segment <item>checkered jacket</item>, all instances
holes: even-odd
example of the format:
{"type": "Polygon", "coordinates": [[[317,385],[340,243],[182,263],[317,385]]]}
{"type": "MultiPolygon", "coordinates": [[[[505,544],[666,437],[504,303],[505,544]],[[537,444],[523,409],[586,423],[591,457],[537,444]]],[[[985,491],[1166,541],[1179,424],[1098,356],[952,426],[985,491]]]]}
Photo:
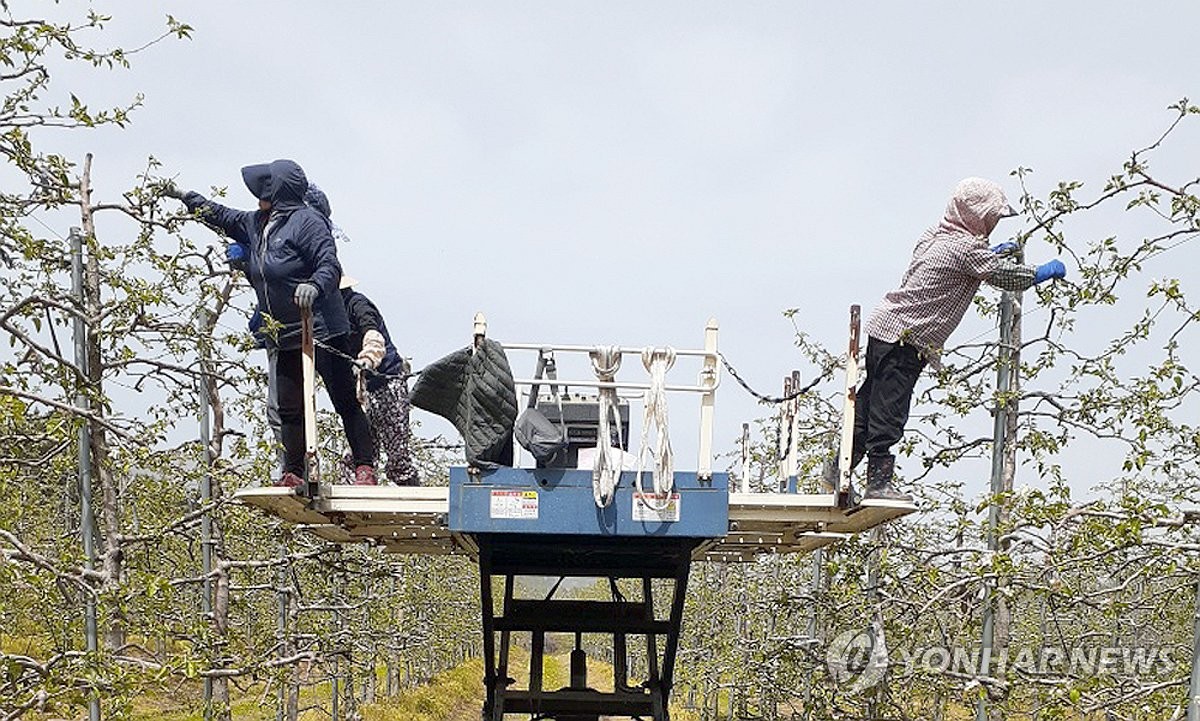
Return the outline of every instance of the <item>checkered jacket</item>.
{"type": "Polygon", "coordinates": [[[926,231],[919,240],[899,288],[888,293],[868,318],[865,328],[869,336],[885,342],[915,344],[934,368],[939,366],[938,360],[947,340],[964,316],[982,281],[1004,290],[1021,291],[1033,285],[1036,267],[1023,265],[989,250],[986,238],[950,228],[943,224],[926,231]]]}

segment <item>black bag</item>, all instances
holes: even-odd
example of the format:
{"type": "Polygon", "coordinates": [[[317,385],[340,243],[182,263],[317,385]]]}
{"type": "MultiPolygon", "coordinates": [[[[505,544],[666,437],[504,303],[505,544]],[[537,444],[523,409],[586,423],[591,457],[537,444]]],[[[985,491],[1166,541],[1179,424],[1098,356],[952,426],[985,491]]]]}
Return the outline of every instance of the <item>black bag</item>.
{"type": "MultiPolygon", "coordinates": [[[[514,428],[515,439],[524,448],[541,464],[547,464],[568,448],[568,433],[562,420],[561,401],[556,384],[551,384],[553,398],[560,403],[559,424],[555,426],[536,406],[539,389],[538,385],[531,386],[528,405],[517,419],[514,428]]],[[[557,378],[553,356],[543,351],[539,355],[537,367],[534,380],[541,380],[544,372],[551,381],[557,378]]]]}

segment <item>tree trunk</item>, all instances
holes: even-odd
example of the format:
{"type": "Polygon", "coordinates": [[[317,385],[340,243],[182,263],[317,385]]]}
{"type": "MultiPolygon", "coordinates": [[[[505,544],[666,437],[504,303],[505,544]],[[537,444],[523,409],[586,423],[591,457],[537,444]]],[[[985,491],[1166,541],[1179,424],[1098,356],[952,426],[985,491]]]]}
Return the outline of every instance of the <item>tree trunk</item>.
{"type": "MultiPolygon", "coordinates": [[[[289,586],[289,561],[288,556],[291,538],[290,530],[282,529],[280,539],[280,561],[278,575],[278,644],[280,657],[288,657],[293,651],[289,629],[294,627],[293,618],[294,610],[290,601],[291,594],[289,586]]],[[[301,678],[301,664],[298,662],[292,665],[287,681],[281,685],[281,706],[282,716],[285,721],[297,721],[299,713],[299,685],[301,678]]]]}
{"type": "Polygon", "coordinates": [[[373,643],[370,651],[367,655],[367,664],[366,673],[363,680],[363,690],[362,699],[364,703],[374,703],[376,699],[377,685],[377,678],[375,669],[378,658],[373,643]]]}
{"type": "MultiPolygon", "coordinates": [[[[84,313],[88,325],[87,344],[87,372],[89,387],[92,394],[92,412],[98,417],[104,415],[103,380],[102,334],[97,322],[102,315],[100,265],[98,255],[99,242],[97,238],[91,200],[90,174],[93,155],[89,153],[85,156],[84,169],[79,183],[81,219],[88,249],[84,271],[84,313]]],[[[121,541],[121,520],[119,491],[110,470],[109,449],[106,431],[101,424],[91,420],[89,428],[93,474],[100,491],[100,505],[102,522],[98,524],[103,545],[103,570],[105,579],[101,592],[115,592],[122,582],[123,566],[123,551],[121,541]]],[[[105,634],[106,646],[110,652],[120,651],[125,645],[125,620],[118,608],[113,606],[105,634]]]]}
{"type": "MultiPolygon", "coordinates": [[[[208,405],[210,429],[207,448],[203,449],[212,507],[218,507],[224,494],[220,477],[213,473],[214,461],[222,455],[222,440],[225,434],[223,403],[215,380],[216,375],[211,363],[209,346],[221,309],[220,304],[216,312],[211,313],[202,308],[200,312],[198,343],[200,354],[200,370],[204,379],[200,386],[204,393],[198,400],[208,405]]],[[[212,577],[211,582],[213,591],[211,627],[213,634],[213,644],[222,657],[227,646],[230,601],[229,576],[223,539],[223,530],[219,516],[210,511],[212,577]]],[[[229,679],[225,677],[216,677],[212,683],[212,699],[218,721],[231,721],[229,679]]],[[[224,665],[221,659],[217,658],[217,665],[224,665]]],[[[227,284],[225,295],[230,291],[227,284]]]]}
{"type": "MultiPolygon", "coordinates": [[[[228,629],[229,593],[229,577],[228,572],[214,553],[214,565],[218,569],[215,574],[212,627],[215,634],[214,644],[223,657],[228,629]]],[[[230,706],[229,678],[217,676],[212,682],[212,699],[218,721],[232,721],[230,706]]],[[[219,547],[216,541],[217,535],[214,531],[214,546],[219,547]]]]}
{"type": "MultiPolygon", "coordinates": [[[[872,548],[868,563],[868,586],[870,593],[871,619],[870,623],[871,635],[871,645],[868,665],[877,661],[877,648],[886,647],[885,627],[883,611],[882,574],[882,560],[883,550],[887,542],[887,526],[878,526],[871,530],[871,542],[872,548]]],[[[865,691],[867,699],[867,716],[872,719],[880,718],[887,693],[887,679],[885,674],[879,683],[865,691]]]]}
{"type": "Polygon", "coordinates": [[[386,661],[385,672],[385,695],[390,698],[396,696],[399,692],[399,668],[397,655],[389,651],[386,661]]]}

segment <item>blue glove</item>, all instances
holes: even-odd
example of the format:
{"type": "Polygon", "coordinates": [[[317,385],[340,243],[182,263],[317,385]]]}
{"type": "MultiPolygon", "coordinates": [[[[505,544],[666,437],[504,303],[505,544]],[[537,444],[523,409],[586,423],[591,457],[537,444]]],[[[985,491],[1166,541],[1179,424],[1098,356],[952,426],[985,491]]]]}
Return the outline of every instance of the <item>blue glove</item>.
{"type": "Polygon", "coordinates": [[[1006,241],[990,247],[990,251],[996,254],[1004,254],[1018,251],[1020,247],[1018,243],[1014,241],[1006,241]]]}
{"type": "Polygon", "coordinates": [[[247,256],[245,247],[239,243],[233,243],[226,246],[225,252],[227,261],[230,267],[236,270],[246,270],[246,260],[247,256]]]}
{"type": "Polygon", "coordinates": [[[263,316],[259,308],[256,306],[248,322],[248,328],[251,333],[254,334],[258,333],[264,322],[263,316]]]}
{"type": "Polygon", "coordinates": [[[263,331],[264,322],[264,318],[260,309],[256,306],[248,322],[248,328],[254,340],[254,348],[261,349],[266,347],[266,337],[263,331]]]}
{"type": "Polygon", "coordinates": [[[1034,284],[1039,284],[1047,280],[1064,278],[1066,274],[1066,269],[1063,263],[1059,260],[1055,259],[1037,267],[1034,279],[1034,284]]]}

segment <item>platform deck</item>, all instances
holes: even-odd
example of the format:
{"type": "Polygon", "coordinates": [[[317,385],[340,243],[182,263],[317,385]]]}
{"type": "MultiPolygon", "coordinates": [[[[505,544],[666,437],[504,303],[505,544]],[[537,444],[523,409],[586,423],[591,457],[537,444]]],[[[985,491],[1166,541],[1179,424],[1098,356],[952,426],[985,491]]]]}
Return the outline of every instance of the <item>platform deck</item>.
{"type": "MultiPolygon", "coordinates": [[[[403,487],[387,486],[324,486],[315,503],[287,488],[257,487],[243,489],[235,494],[235,499],[334,543],[370,542],[389,552],[437,555],[474,555],[473,542],[448,530],[449,487],[403,487]]],[[[831,494],[731,493],[729,497],[729,532],[726,537],[703,545],[697,552],[697,560],[748,561],[762,553],[806,553],[916,511],[915,505],[886,501],[870,501],[849,510],[838,509],[831,494]]]]}

